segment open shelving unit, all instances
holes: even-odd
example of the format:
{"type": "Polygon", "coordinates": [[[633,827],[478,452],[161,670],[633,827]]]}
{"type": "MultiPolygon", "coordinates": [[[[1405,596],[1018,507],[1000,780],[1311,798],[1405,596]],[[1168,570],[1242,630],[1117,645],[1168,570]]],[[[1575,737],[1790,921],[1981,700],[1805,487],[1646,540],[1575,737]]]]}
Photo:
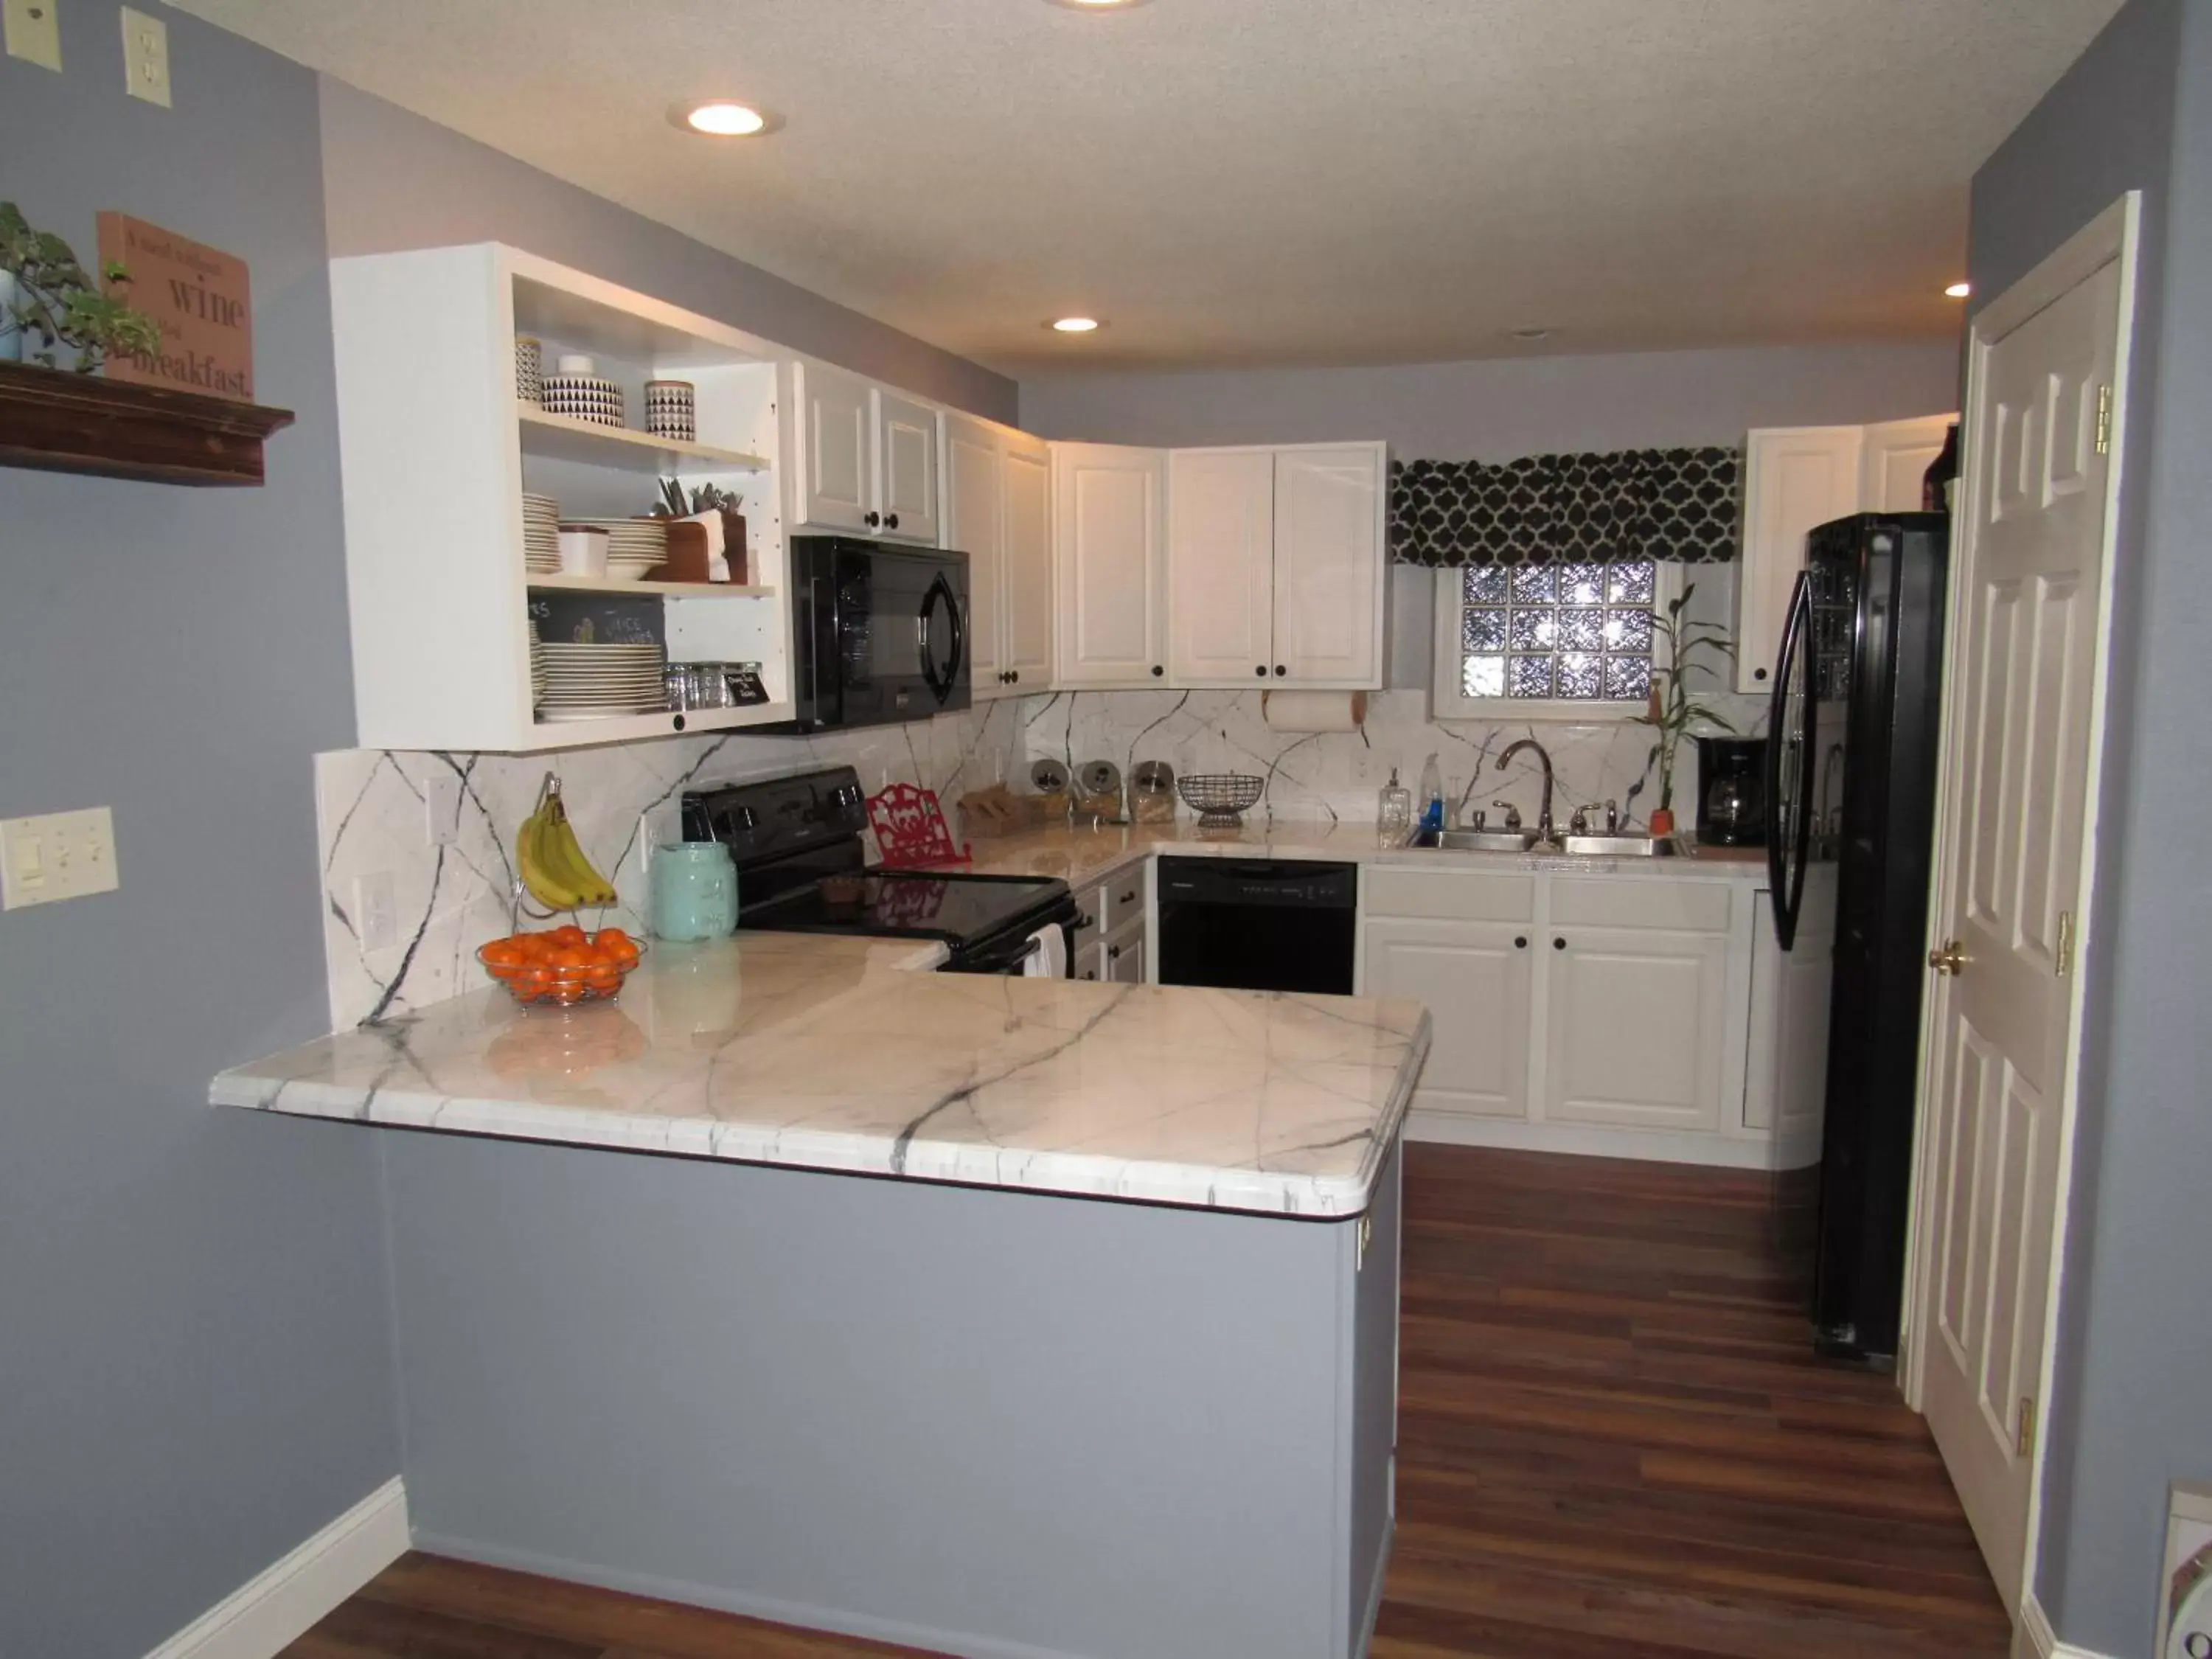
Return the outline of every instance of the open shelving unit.
{"type": "Polygon", "coordinates": [[[788,562],[779,490],[779,348],[740,330],[500,244],[337,259],[332,282],[358,738],[362,746],[523,752],[770,724],[790,719],[788,562]],[[690,491],[709,483],[740,498],[745,523],[744,581],[728,583],[638,582],[529,573],[524,556],[523,491],[555,497],[564,517],[607,519],[651,514],[667,477],[690,491]],[[609,625],[598,637],[656,637],[672,661],[757,662],[772,701],[755,707],[548,721],[535,718],[530,685],[529,624],[569,626],[584,611],[609,625]],[[680,377],[696,386],[698,441],[681,441],[551,414],[516,395],[514,338],[538,337],[549,368],[562,354],[588,355],[640,416],[646,380],[680,377]]]}

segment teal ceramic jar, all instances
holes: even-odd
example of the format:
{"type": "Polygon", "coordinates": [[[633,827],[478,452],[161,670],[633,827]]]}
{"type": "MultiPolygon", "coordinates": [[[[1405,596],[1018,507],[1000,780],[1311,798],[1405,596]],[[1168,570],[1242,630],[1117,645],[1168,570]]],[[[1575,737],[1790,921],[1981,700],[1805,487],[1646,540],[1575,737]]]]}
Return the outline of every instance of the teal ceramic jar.
{"type": "Polygon", "coordinates": [[[735,931],[738,912],[737,876],[729,848],[719,842],[663,843],[655,849],[651,872],[652,928],[655,937],[669,941],[690,942],[725,937],[735,931]]]}

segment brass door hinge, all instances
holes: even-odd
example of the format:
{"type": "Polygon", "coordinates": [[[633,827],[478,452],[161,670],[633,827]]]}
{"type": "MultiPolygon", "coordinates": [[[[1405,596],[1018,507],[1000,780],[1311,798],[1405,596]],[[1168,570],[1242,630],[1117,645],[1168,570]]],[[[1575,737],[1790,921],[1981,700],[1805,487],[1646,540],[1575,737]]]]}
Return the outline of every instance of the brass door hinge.
{"type": "Polygon", "coordinates": [[[2024,1458],[2028,1455],[2033,1444],[2036,1417],[2035,1403],[2032,1398],[2022,1396],[2019,1402],[2017,1419],[2015,1449],[2017,1456],[2024,1458]]]}
{"type": "Polygon", "coordinates": [[[2109,454],[2112,434],[2113,389],[2109,384],[2099,387],[2097,401],[2094,447],[2097,453],[2102,455],[2109,454]]]}
{"type": "Polygon", "coordinates": [[[2063,979],[2070,975],[2074,953],[2074,921],[2070,911],[2062,911],[2058,918],[2055,956],[2055,973],[2057,977],[2063,979]]]}

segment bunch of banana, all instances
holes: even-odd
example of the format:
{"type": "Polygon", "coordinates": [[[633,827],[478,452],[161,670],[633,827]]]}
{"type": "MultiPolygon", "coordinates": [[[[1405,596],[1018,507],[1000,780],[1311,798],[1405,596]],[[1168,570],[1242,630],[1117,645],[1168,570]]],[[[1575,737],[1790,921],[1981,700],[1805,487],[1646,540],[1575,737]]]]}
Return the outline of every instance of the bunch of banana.
{"type": "Polygon", "coordinates": [[[536,811],[520,827],[515,845],[517,869],[530,894],[555,912],[611,905],[617,901],[613,887],[592,864],[580,846],[565,810],[557,782],[548,782],[536,811]]]}

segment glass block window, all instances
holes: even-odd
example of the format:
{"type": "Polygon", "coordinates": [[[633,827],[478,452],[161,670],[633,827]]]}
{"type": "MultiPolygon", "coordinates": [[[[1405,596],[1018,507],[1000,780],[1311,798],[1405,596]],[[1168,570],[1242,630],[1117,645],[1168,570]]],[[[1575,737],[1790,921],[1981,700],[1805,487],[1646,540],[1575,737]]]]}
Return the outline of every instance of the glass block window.
{"type": "Polygon", "coordinates": [[[1513,568],[1472,567],[1460,572],[1460,693],[1462,697],[1559,702],[1644,702],[1651,688],[1657,567],[1646,560],[1513,568]]]}

